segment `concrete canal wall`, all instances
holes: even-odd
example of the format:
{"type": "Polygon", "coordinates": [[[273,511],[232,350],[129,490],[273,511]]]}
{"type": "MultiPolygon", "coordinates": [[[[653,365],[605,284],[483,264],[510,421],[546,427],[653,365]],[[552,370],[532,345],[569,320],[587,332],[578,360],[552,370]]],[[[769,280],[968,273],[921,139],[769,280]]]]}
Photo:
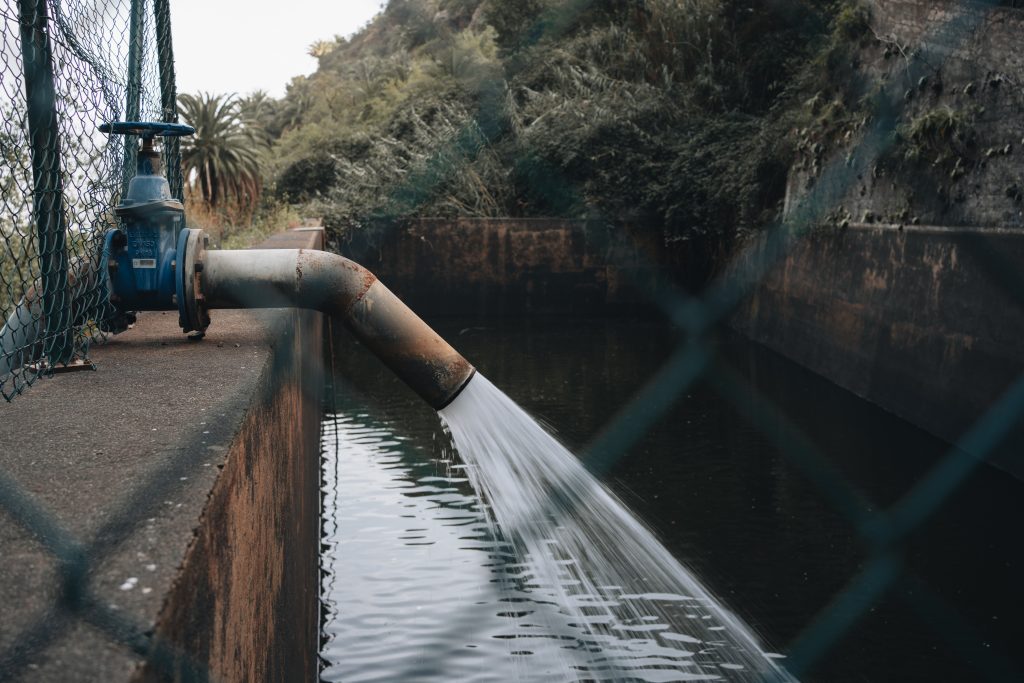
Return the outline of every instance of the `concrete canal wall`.
{"type": "MultiPolygon", "coordinates": [[[[188,668],[196,663],[209,670],[215,681],[315,681],[319,662],[320,430],[325,369],[323,365],[323,315],[307,311],[288,311],[277,314],[269,326],[271,351],[262,368],[246,414],[231,443],[219,479],[211,491],[194,539],[157,623],[157,636],[185,653],[174,662],[180,680],[189,680],[188,668]]],[[[270,238],[261,248],[319,248],[322,244],[322,231],[291,232],[270,238]]],[[[166,661],[150,662],[135,680],[165,681],[166,661]]]]}
{"type": "MultiPolygon", "coordinates": [[[[1024,373],[1024,301],[1014,299],[1004,286],[1020,278],[1019,264],[1024,263],[1024,231],[988,229],[853,224],[846,230],[798,239],[765,276],[732,318],[732,325],[748,337],[771,348],[858,395],[953,443],[1024,373]]],[[[999,452],[996,463],[1019,475],[1024,474],[1019,438],[999,452]]],[[[748,248],[731,266],[725,276],[734,278],[764,255],[764,240],[748,248]]]]}
{"type": "MultiPolygon", "coordinates": [[[[319,433],[323,381],[321,315],[288,311],[214,311],[208,335],[202,342],[186,341],[174,314],[142,313],[135,328],[90,351],[96,369],[44,379],[10,404],[0,403],[0,469],[51,526],[62,529],[84,547],[89,564],[76,593],[88,595],[87,607],[76,612],[62,594],[61,566],[46,546],[47,532],[0,508],[0,678],[30,681],[110,681],[186,679],[189,672],[203,672],[202,681],[314,681],[319,662],[319,433]],[[163,649],[146,653],[152,641],[163,649]]],[[[265,247],[317,247],[323,242],[320,230],[275,236],[265,247]]]]}
{"type": "Polygon", "coordinates": [[[366,266],[420,315],[539,315],[543,314],[633,312],[650,301],[643,291],[652,289],[664,256],[659,234],[632,234],[628,227],[561,219],[500,218],[496,219],[419,219],[370,230],[336,246],[340,253],[366,266]]]}
{"type": "MultiPolygon", "coordinates": [[[[730,321],[737,330],[852,392],[946,440],[956,441],[1024,369],[1024,307],[1016,304],[994,276],[993,264],[982,262],[966,242],[983,235],[986,247],[1011,264],[1024,263],[1024,230],[854,223],[846,229],[828,229],[794,242],[786,257],[772,268],[730,321]]],[[[630,237],[624,234],[613,240],[583,222],[558,220],[423,220],[396,227],[375,243],[342,245],[342,251],[370,267],[417,311],[434,315],[515,314],[603,315],[616,310],[635,313],[649,304],[642,288],[654,286],[659,255],[656,245],[629,245],[630,237]]],[[[760,257],[764,245],[755,241],[721,275],[733,279],[760,257]]],[[[996,459],[1009,470],[1024,471],[1015,450],[1007,447],[996,459]]]]}
{"type": "MultiPolygon", "coordinates": [[[[838,201],[818,233],[795,241],[786,256],[771,270],[731,321],[738,330],[853,392],[947,440],[956,441],[1024,371],[1024,308],[1004,287],[1019,276],[1024,256],[1024,95],[1019,76],[1023,68],[1024,10],[968,0],[866,0],[875,39],[862,42],[857,56],[858,74],[868,84],[881,84],[905,95],[899,139],[838,201]],[[963,139],[924,148],[924,158],[912,162],[907,146],[908,130],[938,113],[961,121],[963,139]],[[922,65],[924,77],[908,81],[910,62],[922,65]],[[995,262],[978,256],[984,251],[997,255],[995,262]]],[[[815,145],[804,148],[789,176],[785,213],[791,213],[818,182],[821,169],[859,153],[860,129],[822,136],[815,145]]],[[[1007,469],[1024,475],[1023,438],[1016,438],[995,457],[1007,469]]],[[[763,256],[764,242],[757,242],[731,264],[726,277],[733,277],[763,256]]]]}

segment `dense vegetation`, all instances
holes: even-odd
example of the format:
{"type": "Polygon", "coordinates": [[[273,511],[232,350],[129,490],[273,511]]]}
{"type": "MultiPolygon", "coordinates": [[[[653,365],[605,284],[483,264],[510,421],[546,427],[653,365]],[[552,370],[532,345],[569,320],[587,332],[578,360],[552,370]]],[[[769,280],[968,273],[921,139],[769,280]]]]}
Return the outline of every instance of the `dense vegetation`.
{"type": "Polygon", "coordinates": [[[863,31],[864,16],[851,2],[810,0],[393,0],[356,36],[319,42],[309,48],[320,64],[312,76],[295,78],[281,101],[256,93],[240,101],[240,111],[250,128],[271,146],[265,180],[270,196],[322,217],[334,237],[369,228],[381,219],[411,216],[593,216],[660,234],[664,242],[713,255],[776,216],[801,129],[822,115],[852,108],[843,78],[852,58],[843,46],[863,31]]]}

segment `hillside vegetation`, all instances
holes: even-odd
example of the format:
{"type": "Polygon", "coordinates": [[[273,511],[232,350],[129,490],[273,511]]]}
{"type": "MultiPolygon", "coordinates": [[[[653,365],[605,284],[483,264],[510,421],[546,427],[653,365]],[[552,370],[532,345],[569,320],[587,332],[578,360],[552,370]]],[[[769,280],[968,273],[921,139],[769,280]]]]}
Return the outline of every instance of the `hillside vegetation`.
{"type": "Polygon", "coordinates": [[[414,216],[555,216],[596,218],[659,234],[664,242],[712,257],[777,216],[800,128],[821,116],[819,102],[827,102],[832,113],[853,110],[858,93],[843,80],[854,54],[848,48],[866,28],[865,14],[849,2],[802,0],[393,0],[356,36],[318,42],[309,48],[320,64],[312,76],[295,78],[280,101],[256,92],[240,101],[247,125],[269,144],[266,188],[273,199],[302,207],[305,214],[322,216],[334,240],[392,219],[414,216]]]}

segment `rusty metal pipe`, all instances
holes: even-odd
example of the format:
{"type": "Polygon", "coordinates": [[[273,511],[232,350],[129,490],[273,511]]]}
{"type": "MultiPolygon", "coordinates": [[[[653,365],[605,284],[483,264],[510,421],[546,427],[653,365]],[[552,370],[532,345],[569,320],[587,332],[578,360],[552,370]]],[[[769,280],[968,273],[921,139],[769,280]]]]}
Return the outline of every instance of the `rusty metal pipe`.
{"type": "Polygon", "coordinates": [[[200,276],[200,289],[208,309],[296,307],[320,311],[343,320],[349,330],[437,411],[453,401],[476,373],[474,367],[424,322],[365,268],[339,255],[309,250],[205,251],[200,276]]]}

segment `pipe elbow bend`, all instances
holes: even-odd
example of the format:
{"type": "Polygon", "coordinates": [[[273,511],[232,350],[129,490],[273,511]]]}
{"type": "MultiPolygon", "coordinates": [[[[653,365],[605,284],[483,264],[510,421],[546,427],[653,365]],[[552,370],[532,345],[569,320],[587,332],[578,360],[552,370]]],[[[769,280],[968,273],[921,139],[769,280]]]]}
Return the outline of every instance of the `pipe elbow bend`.
{"type": "Polygon", "coordinates": [[[367,269],[341,255],[311,250],[210,251],[202,285],[211,307],[295,307],[317,310],[342,320],[351,332],[435,409],[442,409],[459,394],[475,373],[474,367],[423,321],[367,269]]]}

